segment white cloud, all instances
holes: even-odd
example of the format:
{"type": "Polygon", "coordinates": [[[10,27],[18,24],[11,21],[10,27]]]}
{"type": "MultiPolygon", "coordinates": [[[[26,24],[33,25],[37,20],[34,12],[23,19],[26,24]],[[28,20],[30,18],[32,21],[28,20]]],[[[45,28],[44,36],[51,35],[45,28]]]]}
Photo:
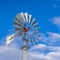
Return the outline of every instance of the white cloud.
{"type": "Polygon", "coordinates": [[[51,19],[52,23],[58,27],[59,29],[60,27],[60,16],[56,17],[55,17],[51,19]]]}
{"type": "Polygon", "coordinates": [[[44,36],[43,34],[43,38],[39,41],[41,41],[46,44],[51,45],[57,46],[55,45],[60,46],[60,34],[59,33],[51,32],[47,32],[44,36]]]}
{"type": "Polygon", "coordinates": [[[48,39],[52,41],[53,42],[59,42],[60,40],[60,34],[57,33],[47,32],[49,34],[48,39]]]}
{"type": "MultiPolygon", "coordinates": [[[[60,58],[60,47],[50,46],[48,46],[44,44],[39,44],[33,47],[28,51],[27,60],[29,59],[30,60],[59,60],[60,58]]],[[[20,56],[21,51],[16,47],[13,47],[9,46],[11,47],[4,46],[0,46],[0,60],[21,60],[21,54],[20,56]]]]}
{"type": "Polygon", "coordinates": [[[40,59],[40,60],[59,60],[60,59],[60,47],[54,47],[54,46],[47,46],[48,45],[40,44],[32,48],[32,52],[30,52],[30,55],[33,56],[34,58],[38,58],[38,60],[40,59]],[[41,53],[41,50],[44,50],[44,52],[43,53],[41,53]],[[38,46],[42,46],[42,48],[41,47],[40,48],[38,46]],[[39,51],[38,54],[37,51],[39,51]],[[49,52],[47,53],[48,50],[49,52]],[[44,47],[44,46],[46,46],[44,47]],[[33,53],[32,53],[33,52],[33,53]]]}
{"type": "Polygon", "coordinates": [[[51,52],[47,54],[47,55],[51,57],[52,60],[60,60],[60,52],[51,52]]]}
{"type": "Polygon", "coordinates": [[[18,49],[17,49],[13,47],[1,46],[0,47],[0,60],[17,60],[18,59],[19,60],[19,53],[18,49]]]}
{"type": "MultiPolygon", "coordinates": [[[[30,49],[29,49],[27,57],[27,60],[59,60],[60,58],[60,47],[56,46],[50,46],[43,44],[39,44],[35,46],[34,46],[30,49]]],[[[0,46],[0,60],[21,60],[21,58],[22,58],[20,54],[21,52],[22,51],[18,49],[18,45],[14,43],[9,46],[0,46]]],[[[60,42],[60,34],[51,32],[47,32],[48,36],[47,36],[43,34],[42,33],[42,37],[40,41],[41,41],[45,42],[49,44],[53,43],[60,42]]]]}

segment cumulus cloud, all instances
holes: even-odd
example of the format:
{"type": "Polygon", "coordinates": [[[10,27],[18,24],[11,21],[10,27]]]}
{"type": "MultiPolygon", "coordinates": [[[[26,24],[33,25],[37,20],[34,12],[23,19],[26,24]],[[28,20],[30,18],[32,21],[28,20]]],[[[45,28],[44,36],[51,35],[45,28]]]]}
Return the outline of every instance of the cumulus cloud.
{"type": "MultiPolygon", "coordinates": [[[[60,58],[60,47],[58,46],[53,46],[54,42],[55,44],[60,42],[60,34],[51,32],[47,32],[48,36],[44,35],[46,34],[41,34],[42,36],[41,35],[41,40],[39,41],[46,42],[46,44],[39,44],[34,46],[28,50],[27,55],[27,60],[59,60],[60,58]],[[51,45],[52,43],[52,47],[51,45]]],[[[12,44],[8,46],[5,46],[3,45],[4,46],[0,45],[0,60],[22,60],[22,53],[21,55],[22,52],[19,48],[17,44],[15,42],[13,43],[12,44]]]]}
{"type": "Polygon", "coordinates": [[[19,55],[20,57],[19,53],[19,50],[13,47],[1,46],[0,47],[0,60],[19,60],[19,55]]]}
{"type": "MultiPolygon", "coordinates": [[[[59,60],[60,58],[60,47],[54,46],[50,46],[43,44],[39,44],[35,46],[34,46],[30,49],[29,50],[27,53],[28,55],[27,56],[27,60],[59,60]]],[[[9,46],[11,47],[4,46],[0,46],[0,60],[21,60],[22,56],[21,58],[21,52],[18,48],[14,47],[9,46]]]]}
{"type": "Polygon", "coordinates": [[[30,53],[30,55],[36,58],[38,58],[38,60],[40,59],[41,60],[59,60],[60,58],[60,53],[59,55],[60,51],[60,47],[48,46],[44,44],[39,44],[39,45],[32,47],[31,51],[32,50],[30,53]],[[42,49],[41,47],[42,45],[42,49]],[[43,52],[42,53],[42,51],[43,51],[43,52]],[[33,52],[33,53],[32,54],[32,52],[33,52]]]}

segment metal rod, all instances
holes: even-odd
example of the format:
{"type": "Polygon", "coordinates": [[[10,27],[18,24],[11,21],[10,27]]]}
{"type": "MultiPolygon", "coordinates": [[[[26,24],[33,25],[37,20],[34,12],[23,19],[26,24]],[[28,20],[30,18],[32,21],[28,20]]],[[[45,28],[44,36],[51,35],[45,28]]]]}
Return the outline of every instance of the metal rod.
{"type": "Polygon", "coordinates": [[[27,60],[27,51],[25,50],[23,50],[23,60],[27,60]]]}
{"type": "Polygon", "coordinates": [[[24,45],[23,48],[23,60],[27,60],[27,43],[28,41],[26,39],[26,33],[24,33],[23,44],[24,45]]]}

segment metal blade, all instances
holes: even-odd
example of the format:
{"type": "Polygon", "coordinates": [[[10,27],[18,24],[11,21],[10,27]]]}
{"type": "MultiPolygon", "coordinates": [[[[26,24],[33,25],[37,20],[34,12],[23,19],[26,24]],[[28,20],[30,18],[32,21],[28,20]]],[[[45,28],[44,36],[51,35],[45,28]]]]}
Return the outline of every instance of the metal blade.
{"type": "Polygon", "coordinates": [[[16,22],[14,22],[15,27],[16,26],[20,26],[23,27],[25,26],[16,22]]]}
{"type": "Polygon", "coordinates": [[[15,36],[12,36],[12,38],[11,36],[9,40],[13,39],[15,36]]]}
{"type": "Polygon", "coordinates": [[[15,26],[19,26],[21,25],[15,22],[14,23],[15,26]]]}
{"type": "Polygon", "coordinates": [[[6,41],[6,45],[10,44],[14,39],[15,35],[13,34],[8,36],[7,35],[6,41]]]}
{"type": "Polygon", "coordinates": [[[28,18],[29,22],[30,24],[31,19],[31,15],[29,15],[29,20],[28,18]]]}
{"type": "Polygon", "coordinates": [[[15,21],[19,21],[19,20],[16,16],[14,19],[15,21]]]}
{"type": "Polygon", "coordinates": [[[26,19],[26,16],[24,12],[25,23],[26,21],[27,23],[26,19]]]}
{"type": "Polygon", "coordinates": [[[15,27],[15,30],[22,30],[24,28],[19,28],[15,27]]]}
{"type": "Polygon", "coordinates": [[[34,21],[32,25],[32,26],[37,22],[34,21]]]}
{"type": "Polygon", "coordinates": [[[29,14],[25,13],[26,22],[28,22],[28,15],[29,14]]]}
{"type": "Polygon", "coordinates": [[[25,22],[24,14],[22,13],[21,12],[21,16],[24,22],[25,22]]]}
{"type": "Polygon", "coordinates": [[[23,16],[19,16],[20,23],[24,23],[24,21],[22,17],[23,16]]]}
{"type": "Polygon", "coordinates": [[[31,25],[34,23],[35,19],[34,17],[31,22],[31,25]]]}
{"type": "Polygon", "coordinates": [[[30,23],[31,25],[31,21],[32,23],[33,18],[31,18],[30,23]]]}
{"type": "Polygon", "coordinates": [[[14,20],[15,20],[15,22],[19,23],[23,25],[23,24],[16,16],[14,20]]]}
{"type": "Polygon", "coordinates": [[[23,17],[24,17],[22,13],[21,13],[16,16],[20,22],[20,23],[24,23],[24,21],[23,17]]]}
{"type": "Polygon", "coordinates": [[[12,37],[11,36],[10,40],[14,38],[16,36],[12,37]]]}
{"type": "Polygon", "coordinates": [[[38,25],[38,23],[36,23],[32,26],[34,27],[38,25]]]}
{"type": "Polygon", "coordinates": [[[27,22],[29,22],[29,15],[26,17],[28,18],[27,22]]]}

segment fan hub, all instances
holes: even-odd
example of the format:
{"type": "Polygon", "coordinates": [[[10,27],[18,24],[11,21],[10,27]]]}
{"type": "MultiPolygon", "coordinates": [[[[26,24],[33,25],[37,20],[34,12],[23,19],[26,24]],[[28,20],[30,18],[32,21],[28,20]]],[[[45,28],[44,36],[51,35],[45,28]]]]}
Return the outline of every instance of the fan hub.
{"type": "Polygon", "coordinates": [[[31,28],[27,27],[22,29],[24,30],[22,31],[26,32],[31,28]]]}

